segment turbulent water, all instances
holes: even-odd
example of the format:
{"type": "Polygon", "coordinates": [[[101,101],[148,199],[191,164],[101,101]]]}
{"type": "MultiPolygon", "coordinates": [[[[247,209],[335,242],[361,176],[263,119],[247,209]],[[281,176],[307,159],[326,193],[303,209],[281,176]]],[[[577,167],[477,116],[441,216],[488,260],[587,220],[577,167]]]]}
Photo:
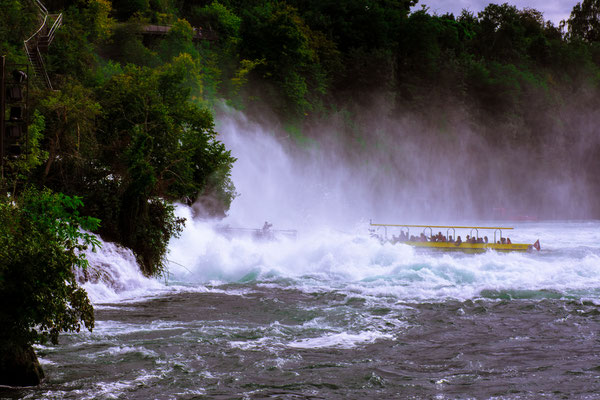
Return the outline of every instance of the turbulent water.
{"type": "Polygon", "coordinates": [[[170,276],[165,282],[150,281],[138,275],[129,254],[117,249],[108,250],[94,263],[114,265],[112,278],[124,284],[120,287],[90,282],[85,285],[97,305],[95,331],[62,335],[60,345],[36,347],[48,377],[42,386],[32,389],[0,392],[3,398],[129,399],[390,398],[456,399],[460,398],[534,399],[541,398],[597,398],[600,387],[600,306],[600,222],[557,222],[519,224],[515,234],[526,243],[542,237],[542,252],[505,254],[493,252],[474,255],[418,252],[404,245],[383,245],[366,234],[324,231],[292,240],[257,241],[249,237],[226,237],[214,232],[208,224],[194,223],[172,247],[170,276]]]}
{"type": "MultiPolygon", "coordinates": [[[[170,243],[169,276],[157,281],[141,277],[131,253],[106,242],[101,253],[89,255],[94,268],[85,287],[96,307],[96,325],[93,331],[61,335],[60,344],[35,347],[48,377],[41,386],[29,389],[0,389],[0,398],[55,399],[534,399],[544,398],[597,399],[600,385],[600,221],[517,223],[510,235],[514,243],[531,243],[540,238],[541,252],[468,254],[419,251],[404,245],[383,244],[368,235],[368,216],[353,215],[349,224],[338,224],[347,207],[304,206],[297,192],[271,192],[274,179],[285,187],[284,178],[273,178],[263,187],[254,179],[253,161],[246,165],[241,153],[233,153],[240,159],[232,177],[242,195],[234,202],[229,219],[219,223],[196,220],[188,207],[179,207],[176,212],[189,220],[182,236],[170,243]],[[225,233],[216,226],[261,227],[266,218],[278,229],[299,228],[296,239],[285,236],[265,241],[248,232],[225,233]],[[292,211],[301,217],[286,218],[292,211]]],[[[290,161],[275,151],[273,160],[281,167],[263,171],[263,177],[290,172],[283,165],[290,161]]],[[[324,196],[335,203],[345,196],[335,191],[324,196]]],[[[236,150],[235,138],[229,137],[228,145],[236,150]]],[[[365,203],[354,204],[361,212],[365,203]]]]}

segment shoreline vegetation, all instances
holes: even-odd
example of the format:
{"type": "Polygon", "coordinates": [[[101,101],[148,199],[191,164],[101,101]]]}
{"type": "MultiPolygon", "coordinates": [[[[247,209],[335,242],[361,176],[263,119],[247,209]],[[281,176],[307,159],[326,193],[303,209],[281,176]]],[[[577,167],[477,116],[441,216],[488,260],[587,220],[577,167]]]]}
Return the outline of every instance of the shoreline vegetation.
{"type": "MultiPolygon", "coordinates": [[[[574,7],[569,19],[556,27],[534,9],[520,9],[508,4],[489,4],[481,13],[436,14],[412,0],[206,1],[166,0],[48,0],[43,3],[49,11],[63,13],[62,22],[43,58],[53,91],[38,82],[30,66],[27,117],[28,134],[20,140],[22,155],[5,157],[0,182],[0,305],[0,385],[38,385],[43,376],[31,344],[58,340],[59,332],[93,329],[93,307],[73,276],[73,268],[86,268],[87,261],[79,254],[84,247],[99,245],[89,232],[132,249],[144,274],[154,277],[164,272],[168,241],[182,231],[185,221],[174,216],[173,201],[196,205],[203,216],[224,216],[237,192],[229,176],[235,159],[219,139],[213,117],[221,101],[257,120],[266,120],[286,131],[298,146],[329,140],[315,128],[332,118],[341,121],[339,130],[350,162],[357,153],[375,152],[380,146],[366,117],[374,112],[372,104],[381,104],[391,121],[418,120],[420,128],[408,139],[419,144],[448,143],[461,134],[458,126],[469,126],[486,149],[527,155],[536,171],[557,170],[564,176],[578,176],[591,199],[600,196],[600,142],[593,127],[600,104],[600,1],[583,0],[574,7]]],[[[29,64],[22,42],[39,29],[39,2],[24,0],[0,0],[0,53],[12,64],[29,64]]],[[[600,218],[600,202],[593,200],[585,211],[590,218],[600,218]]],[[[536,187],[532,186],[527,194],[534,204],[536,187]]]]}

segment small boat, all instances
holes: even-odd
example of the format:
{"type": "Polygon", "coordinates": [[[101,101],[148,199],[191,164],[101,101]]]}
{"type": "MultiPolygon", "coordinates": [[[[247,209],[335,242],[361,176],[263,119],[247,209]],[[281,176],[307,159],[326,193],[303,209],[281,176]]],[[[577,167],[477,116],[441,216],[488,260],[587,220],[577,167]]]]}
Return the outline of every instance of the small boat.
{"type": "Polygon", "coordinates": [[[248,237],[254,240],[273,241],[280,240],[284,238],[294,240],[297,238],[297,230],[272,229],[272,224],[265,222],[262,228],[258,229],[252,228],[240,228],[230,227],[229,225],[221,226],[217,226],[215,230],[222,235],[230,239],[234,237],[248,237]]]}
{"type": "Polygon", "coordinates": [[[502,236],[503,231],[515,229],[511,227],[452,226],[440,225],[418,225],[396,224],[378,224],[370,222],[371,229],[370,230],[371,236],[376,237],[383,242],[396,243],[403,243],[418,248],[435,249],[447,251],[454,250],[469,252],[483,252],[488,250],[505,251],[529,251],[533,249],[540,250],[539,240],[532,244],[518,243],[512,243],[510,239],[502,236]],[[488,239],[487,236],[479,237],[479,230],[488,230],[493,231],[493,240],[488,239]],[[460,236],[456,236],[456,229],[469,230],[471,231],[463,240],[460,236]],[[410,228],[424,228],[420,235],[416,236],[410,234],[410,228]],[[393,235],[388,238],[388,228],[399,230],[399,236],[393,235]],[[435,236],[432,229],[446,229],[446,235],[443,235],[440,230],[435,236]],[[383,234],[380,233],[383,228],[383,234]]]}

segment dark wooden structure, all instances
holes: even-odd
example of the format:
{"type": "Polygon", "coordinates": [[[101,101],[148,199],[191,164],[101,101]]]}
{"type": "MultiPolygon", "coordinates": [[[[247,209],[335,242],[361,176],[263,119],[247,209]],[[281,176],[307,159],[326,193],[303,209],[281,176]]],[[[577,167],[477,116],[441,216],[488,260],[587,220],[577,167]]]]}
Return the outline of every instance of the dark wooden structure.
{"type": "MultiPolygon", "coordinates": [[[[148,35],[164,36],[171,30],[171,26],[165,25],[145,25],[143,28],[143,34],[148,35]]],[[[211,30],[205,30],[200,27],[194,27],[193,29],[194,33],[193,38],[194,41],[206,40],[213,41],[217,40],[218,38],[215,32],[211,30]]]]}
{"type": "Polygon", "coordinates": [[[28,77],[29,71],[28,65],[7,63],[4,55],[0,59],[0,174],[3,179],[5,172],[5,161],[7,157],[19,157],[23,152],[23,147],[27,155],[28,131],[28,108],[29,81],[28,77]]]}

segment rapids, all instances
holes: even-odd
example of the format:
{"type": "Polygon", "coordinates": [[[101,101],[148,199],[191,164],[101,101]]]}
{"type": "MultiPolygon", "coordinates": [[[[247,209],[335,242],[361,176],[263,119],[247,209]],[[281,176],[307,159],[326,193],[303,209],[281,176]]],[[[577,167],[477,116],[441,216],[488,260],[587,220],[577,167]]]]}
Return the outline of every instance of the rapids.
{"type": "Polygon", "coordinates": [[[170,243],[167,274],[159,279],[142,277],[131,252],[105,242],[100,253],[89,254],[92,278],[84,285],[97,311],[95,330],[61,335],[60,344],[35,347],[48,377],[41,387],[15,390],[0,387],[0,398],[53,399],[337,399],[405,398],[422,399],[479,399],[596,398],[600,385],[600,338],[600,221],[551,221],[529,222],[439,220],[422,221],[427,212],[408,221],[387,206],[395,202],[369,196],[369,186],[347,185],[354,172],[310,154],[313,164],[289,155],[281,140],[238,118],[221,119],[223,140],[238,159],[231,176],[240,194],[234,201],[229,216],[223,221],[198,220],[190,207],[177,205],[176,213],[188,220],[183,234],[170,243]],[[516,229],[509,234],[514,243],[531,243],[540,238],[541,252],[468,254],[419,251],[405,245],[383,244],[368,235],[369,217],[388,223],[509,224],[516,229]],[[266,219],[277,229],[298,229],[297,237],[263,241],[250,235],[224,235],[221,227],[261,228],[266,219]]]}

